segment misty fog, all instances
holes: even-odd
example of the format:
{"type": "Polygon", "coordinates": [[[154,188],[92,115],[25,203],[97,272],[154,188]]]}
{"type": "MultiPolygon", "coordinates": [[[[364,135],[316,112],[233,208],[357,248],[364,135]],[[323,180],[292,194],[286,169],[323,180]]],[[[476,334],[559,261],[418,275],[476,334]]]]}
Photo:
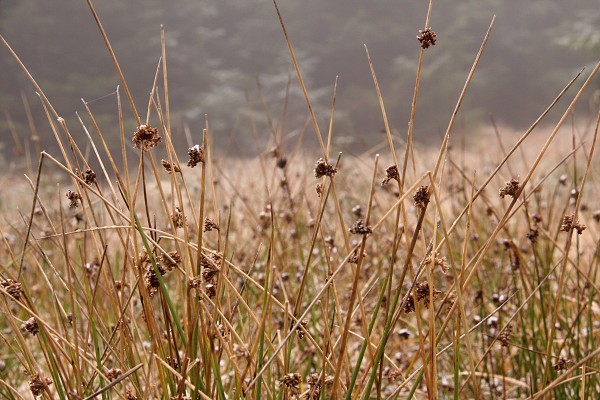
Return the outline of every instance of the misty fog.
{"type": "MultiPolygon", "coordinates": [[[[266,141],[270,135],[265,109],[285,133],[300,135],[306,124],[308,112],[272,0],[136,1],[102,0],[94,3],[139,109],[145,112],[161,52],[161,23],[165,31],[172,130],[184,141],[184,127],[197,135],[207,114],[218,146],[243,153],[254,147],[248,110],[252,108],[260,137],[266,141]],[[282,117],[286,98],[288,112],[282,117]]],[[[474,130],[489,123],[491,114],[500,125],[519,129],[532,123],[573,76],[600,56],[600,15],[597,0],[552,1],[446,0],[434,2],[430,25],[437,34],[437,44],[426,50],[414,131],[416,141],[435,141],[443,132],[492,17],[497,16],[496,24],[460,114],[461,127],[474,130]]],[[[356,0],[279,0],[280,9],[320,122],[326,125],[330,111],[334,82],[338,79],[334,134],[339,146],[361,151],[383,140],[381,115],[364,47],[368,45],[392,127],[399,136],[405,136],[415,82],[415,72],[421,48],[416,37],[424,25],[428,1],[356,0]]],[[[0,0],[0,33],[13,48],[77,137],[82,135],[76,112],[87,122],[82,97],[87,102],[106,135],[118,135],[115,89],[121,83],[97,26],[85,1],[0,0]]],[[[10,128],[26,144],[31,142],[32,123],[40,137],[42,148],[54,141],[35,89],[4,46],[0,50],[0,131],[5,157],[10,157],[13,144],[10,128]],[[29,121],[25,102],[29,105],[33,116],[29,121]]],[[[577,110],[579,116],[590,111],[591,96],[577,110]]],[[[127,129],[134,129],[134,120],[125,106],[127,129]]],[[[162,94],[164,89],[161,75],[156,89],[162,94]]],[[[598,82],[590,93],[600,90],[598,82]]]]}

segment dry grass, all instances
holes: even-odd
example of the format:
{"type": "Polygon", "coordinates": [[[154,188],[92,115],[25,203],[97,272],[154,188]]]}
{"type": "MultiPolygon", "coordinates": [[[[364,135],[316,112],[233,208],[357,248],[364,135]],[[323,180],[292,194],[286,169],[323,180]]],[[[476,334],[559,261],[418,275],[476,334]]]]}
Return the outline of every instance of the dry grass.
{"type": "MultiPolygon", "coordinates": [[[[453,125],[492,28],[492,21],[439,149],[412,146],[412,117],[406,141],[392,135],[372,60],[368,57],[388,139],[379,154],[336,155],[331,147],[334,125],[322,136],[287,33],[288,44],[322,152],[309,156],[275,127],[267,147],[258,142],[256,160],[231,159],[212,150],[210,124],[190,136],[189,150],[174,147],[170,124],[165,45],[146,112],[137,112],[122,72],[122,84],[137,122],[137,132],[125,132],[121,98],[118,94],[122,153],[111,154],[91,109],[86,107],[91,122],[75,129],[85,133],[94,159],[84,156],[70,130],[35,83],[62,154],[41,153],[24,180],[9,180],[14,189],[3,197],[5,218],[0,234],[0,343],[0,392],[4,398],[118,399],[203,399],[248,398],[252,399],[489,398],[594,398],[599,391],[598,298],[599,189],[594,158],[599,119],[565,128],[580,96],[598,71],[597,65],[575,95],[570,82],[558,96],[572,97],[561,119],[550,128],[537,128],[545,113],[521,137],[490,134],[485,141],[451,146],[453,125]]],[[[420,73],[427,49],[422,46],[411,113],[417,108],[420,73]]]]}

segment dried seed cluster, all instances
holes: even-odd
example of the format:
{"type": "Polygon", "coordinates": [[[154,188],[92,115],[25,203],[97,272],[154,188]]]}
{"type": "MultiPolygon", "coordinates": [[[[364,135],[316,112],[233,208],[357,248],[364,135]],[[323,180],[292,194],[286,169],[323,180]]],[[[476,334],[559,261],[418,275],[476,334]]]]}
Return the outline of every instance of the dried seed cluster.
{"type": "Polygon", "coordinates": [[[425,49],[436,44],[437,36],[435,32],[429,27],[427,27],[427,28],[423,30],[419,30],[419,34],[417,38],[421,44],[421,48],[425,49]]]}
{"type": "Polygon", "coordinates": [[[88,168],[83,172],[80,172],[79,169],[75,169],[75,174],[83,179],[86,184],[91,185],[96,182],[96,174],[92,169],[88,168]]]}
{"type": "Polygon", "coordinates": [[[122,370],[118,368],[111,368],[106,372],[106,376],[111,382],[115,380],[121,376],[122,374],[122,370]]]}
{"type": "Polygon", "coordinates": [[[71,190],[68,190],[65,195],[69,200],[70,201],[69,206],[71,208],[77,208],[82,198],[80,194],[71,190]]]}
{"type": "MultiPolygon", "coordinates": [[[[160,286],[160,282],[152,265],[149,265],[146,269],[144,276],[144,283],[148,292],[149,297],[153,297],[157,293],[160,286]]],[[[166,270],[162,269],[160,265],[157,265],[160,274],[163,276],[166,274],[166,270]]]]}
{"type": "MultiPolygon", "coordinates": [[[[302,398],[306,400],[316,400],[320,399],[320,396],[322,388],[322,380],[321,374],[317,373],[312,373],[306,378],[306,382],[308,386],[308,391],[303,394],[302,398]]],[[[325,385],[331,385],[333,382],[333,377],[327,374],[324,378],[325,385]]]]}
{"type": "Polygon", "coordinates": [[[562,357],[560,357],[556,363],[556,364],[553,365],[553,369],[556,371],[562,371],[567,369],[568,365],[568,360],[562,357]]]}
{"type": "Polygon", "coordinates": [[[213,219],[207,217],[204,221],[204,232],[208,232],[214,230],[219,230],[219,226],[217,225],[213,219]]]}
{"type": "Polygon", "coordinates": [[[21,283],[17,282],[12,279],[8,279],[0,281],[0,285],[13,299],[17,300],[17,301],[21,299],[21,298],[24,293],[21,283]]]}
{"type": "MultiPolygon", "coordinates": [[[[422,301],[424,306],[429,309],[430,299],[430,287],[428,282],[424,281],[425,282],[417,282],[415,285],[415,292],[417,301],[422,301]]],[[[431,291],[433,296],[434,301],[438,297],[441,292],[434,287],[433,287],[431,291]]]]}
{"type": "Polygon", "coordinates": [[[587,227],[583,224],[578,221],[574,221],[574,217],[571,215],[565,215],[563,218],[562,224],[560,230],[560,231],[569,232],[572,230],[570,229],[575,229],[580,236],[587,227]]]}
{"type": "Polygon", "coordinates": [[[165,268],[167,272],[171,271],[177,267],[177,264],[180,264],[182,260],[181,256],[178,251],[173,251],[166,254],[161,254],[156,257],[157,261],[165,268]]]}
{"type": "Polygon", "coordinates": [[[399,173],[398,168],[396,165],[392,165],[386,169],[386,177],[382,180],[381,185],[384,186],[386,185],[392,180],[400,181],[400,177],[399,173]]]}
{"type": "Polygon", "coordinates": [[[514,178],[507,182],[506,182],[504,187],[499,190],[499,194],[501,198],[503,198],[508,195],[514,198],[515,198],[520,188],[520,183],[519,179],[514,178]]]}
{"type": "Polygon", "coordinates": [[[31,334],[35,336],[39,333],[39,326],[37,320],[33,317],[31,317],[20,326],[22,332],[26,332],[31,334]]]}
{"type": "Polygon", "coordinates": [[[296,396],[300,394],[300,390],[299,386],[302,380],[300,374],[296,373],[289,373],[280,378],[280,382],[286,389],[291,396],[296,396]]]}
{"type": "Polygon", "coordinates": [[[175,211],[171,215],[171,219],[173,223],[173,225],[177,228],[183,228],[185,223],[187,219],[184,215],[182,211],[179,207],[175,207],[175,211]]]}
{"type": "Polygon", "coordinates": [[[364,235],[372,233],[372,228],[368,226],[366,226],[363,220],[359,218],[352,226],[349,230],[350,233],[364,235]]]}
{"type": "Polygon", "coordinates": [[[167,161],[169,160],[162,159],[161,162],[162,165],[165,170],[170,174],[174,171],[175,172],[181,172],[181,171],[180,167],[171,162],[167,161]]]}
{"type": "Polygon", "coordinates": [[[42,378],[38,372],[30,377],[29,386],[30,390],[35,397],[40,396],[48,389],[48,387],[52,382],[50,379],[43,377],[42,378]]]}
{"type": "Polygon", "coordinates": [[[417,190],[413,196],[413,199],[415,203],[415,206],[419,209],[424,209],[427,205],[429,203],[430,195],[429,186],[420,186],[417,190]]]}
{"type": "Polygon", "coordinates": [[[134,147],[146,151],[160,143],[162,139],[158,132],[158,129],[153,127],[149,124],[141,124],[137,129],[133,136],[132,140],[134,144],[134,147]]]}
{"type": "Polygon", "coordinates": [[[498,335],[498,339],[500,342],[502,347],[508,347],[510,343],[510,339],[512,331],[512,327],[513,326],[509,325],[498,335]]]}
{"type": "Polygon", "coordinates": [[[190,279],[188,283],[188,287],[200,290],[204,284],[204,293],[210,298],[215,297],[218,282],[218,278],[223,260],[223,254],[220,252],[216,252],[206,255],[202,253],[201,262],[202,271],[201,275],[190,279]]]}
{"type": "Polygon", "coordinates": [[[332,165],[320,158],[317,162],[314,170],[316,178],[320,178],[324,176],[333,176],[337,173],[337,169],[332,165]]]}
{"type": "Polygon", "coordinates": [[[187,163],[188,166],[192,168],[196,166],[199,163],[204,163],[205,161],[205,151],[204,147],[197,144],[197,145],[194,146],[188,149],[188,153],[189,159],[187,163]]]}

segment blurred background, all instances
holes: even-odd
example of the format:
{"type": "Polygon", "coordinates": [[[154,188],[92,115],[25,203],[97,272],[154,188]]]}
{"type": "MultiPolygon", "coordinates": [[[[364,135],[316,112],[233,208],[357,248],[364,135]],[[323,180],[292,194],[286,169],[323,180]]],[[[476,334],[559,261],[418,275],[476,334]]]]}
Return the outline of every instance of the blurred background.
{"type": "MultiPolygon", "coordinates": [[[[216,145],[241,155],[255,155],[248,109],[252,109],[257,122],[259,138],[266,142],[271,135],[260,96],[259,83],[270,115],[280,121],[287,92],[289,100],[283,130],[293,137],[300,137],[309,115],[292,67],[289,53],[271,0],[97,0],[94,5],[110,39],[141,114],[145,115],[148,99],[161,52],[161,24],[165,27],[173,133],[179,136],[185,152],[185,126],[198,138],[207,113],[216,145]]],[[[600,56],[600,10],[597,0],[534,0],[522,1],[490,0],[435,0],[430,24],[438,38],[437,45],[426,50],[414,132],[416,140],[426,142],[440,139],[493,14],[498,16],[494,30],[460,114],[458,130],[473,132],[490,124],[490,114],[500,126],[518,130],[532,123],[564,86],[582,68],[593,64],[600,56]]],[[[334,81],[339,76],[334,132],[337,148],[362,151],[384,139],[382,119],[363,44],[368,44],[393,130],[405,138],[420,48],[416,36],[424,24],[429,1],[387,0],[279,0],[279,5],[324,132],[328,122],[334,81]]],[[[120,81],[85,0],[0,0],[0,32],[30,70],[77,140],[86,140],[76,112],[89,124],[81,99],[87,100],[103,131],[118,146],[118,132],[115,90],[120,81]]],[[[37,132],[40,148],[55,150],[54,138],[34,89],[4,46],[0,50],[0,125],[1,153],[6,160],[15,157],[15,139],[31,148],[32,132],[37,132]]],[[[598,81],[577,109],[577,117],[597,112],[593,92],[600,90],[598,81]]],[[[136,126],[122,91],[128,133],[136,126]]],[[[312,143],[315,137],[309,125],[305,141],[312,143]]],[[[162,80],[157,88],[162,95],[162,80]]]]}

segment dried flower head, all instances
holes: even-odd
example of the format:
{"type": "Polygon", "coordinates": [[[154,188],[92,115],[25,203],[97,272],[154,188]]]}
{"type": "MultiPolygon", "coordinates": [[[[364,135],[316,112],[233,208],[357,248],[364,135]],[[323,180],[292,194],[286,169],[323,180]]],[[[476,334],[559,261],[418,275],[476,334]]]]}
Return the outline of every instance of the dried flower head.
{"type": "Polygon", "coordinates": [[[196,166],[199,163],[204,163],[205,161],[205,151],[204,147],[197,144],[192,147],[188,149],[189,161],[188,159],[187,165],[192,168],[196,166]]]}
{"type": "Polygon", "coordinates": [[[386,185],[392,180],[400,181],[400,177],[399,173],[398,168],[396,165],[392,165],[386,169],[386,177],[382,180],[381,185],[384,186],[386,185]]]}
{"type": "Polygon", "coordinates": [[[14,299],[18,301],[24,293],[22,286],[22,284],[11,279],[8,279],[0,281],[0,286],[14,299]]]}
{"type": "Polygon", "coordinates": [[[326,244],[330,247],[334,247],[335,245],[335,240],[333,236],[329,235],[327,236],[326,236],[324,240],[326,244]]]}
{"type": "MultiPolygon", "coordinates": [[[[306,400],[316,400],[320,399],[320,395],[322,387],[321,374],[317,373],[313,373],[306,378],[306,382],[308,386],[308,391],[303,394],[302,398],[306,400]]],[[[325,385],[331,385],[333,382],[333,377],[329,375],[326,375],[324,381],[325,385]]]]}
{"type": "Polygon", "coordinates": [[[66,195],[70,202],[69,207],[72,208],[77,208],[79,205],[79,200],[80,202],[82,198],[79,193],[68,190],[65,195],[66,195]]]}
{"type": "Polygon", "coordinates": [[[427,28],[423,30],[419,30],[419,34],[417,38],[421,44],[421,48],[425,49],[436,44],[437,37],[436,32],[432,31],[430,27],[427,27],[427,28]]]}
{"type": "Polygon", "coordinates": [[[307,319],[303,319],[300,323],[296,331],[297,334],[299,339],[303,339],[306,333],[306,328],[308,324],[309,321],[307,319]]]}
{"type": "Polygon", "coordinates": [[[96,174],[92,169],[88,168],[82,173],[77,169],[75,169],[75,174],[83,179],[86,184],[90,185],[96,182],[96,174]]]}
{"type": "MultiPolygon", "coordinates": [[[[149,265],[146,269],[144,276],[144,284],[147,290],[150,297],[152,297],[157,293],[160,286],[160,282],[158,276],[157,276],[153,266],[149,265]]],[[[159,264],[157,264],[158,270],[162,277],[168,272],[162,268],[159,264]]]]}
{"type": "Polygon", "coordinates": [[[191,288],[196,289],[200,288],[202,280],[203,279],[199,276],[198,276],[191,278],[188,282],[188,287],[191,288]]]}
{"type": "Polygon", "coordinates": [[[299,386],[302,380],[300,374],[296,373],[288,373],[280,379],[280,382],[285,388],[291,396],[296,396],[300,394],[300,390],[299,386]]]}
{"type": "Polygon", "coordinates": [[[500,342],[502,347],[508,347],[510,343],[510,339],[512,331],[512,327],[513,326],[509,325],[498,335],[498,339],[500,342]]]}
{"type": "Polygon", "coordinates": [[[316,184],[315,190],[317,194],[318,197],[321,197],[323,195],[324,191],[324,184],[320,182],[316,184]]]}
{"type": "Polygon", "coordinates": [[[44,393],[44,391],[48,390],[48,386],[53,383],[50,379],[41,377],[38,372],[30,377],[29,386],[30,390],[35,397],[40,396],[44,393]]]}
{"type": "Polygon", "coordinates": [[[175,211],[174,212],[171,216],[171,221],[172,219],[173,225],[177,228],[182,228],[184,225],[187,219],[183,214],[182,210],[178,207],[175,207],[175,211]]]}
{"type": "Polygon", "coordinates": [[[106,376],[111,382],[115,380],[120,376],[122,375],[122,370],[118,368],[112,368],[108,370],[107,369],[106,376]]]}
{"type": "Polygon", "coordinates": [[[337,169],[332,165],[320,158],[317,162],[314,170],[315,172],[315,176],[316,178],[320,178],[324,176],[333,176],[337,173],[337,169]]]}
{"type": "Polygon", "coordinates": [[[569,360],[566,359],[562,357],[559,357],[558,361],[553,365],[553,369],[556,371],[559,371],[566,370],[568,366],[569,360]]]}
{"type": "Polygon", "coordinates": [[[440,267],[444,273],[448,273],[449,269],[449,265],[447,261],[447,258],[442,256],[439,252],[432,252],[425,257],[424,262],[425,265],[429,265],[431,268],[440,267]]]}
{"type": "Polygon", "coordinates": [[[91,262],[87,262],[84,266],[84,271],[86,274],[90,282],[94,282],[97,280],[101,268],[100,261],[98,257],[94,257],[91,262]]]}
{"type": "MultiPolygon", "coordinates": [[[[415,292],[417,301],[423,301],[423,305],[428,309],[430,302],[430,287],[428,281],[418,282],[415,285],[415,292]]],[[[434,287],[433,287],[431,291],[432,292],[432,296],[434,300],[438,297],[441,292],[434,287]]]]}
{"type": "Polygon", "coordinates": [[[419,209],[424,209],[427,205],[429,203],[430,195],[429,186],[425,185],[426,186],[420,186],[417,190],[413,196],[413,199],[415,203],[415,206],[419,209]]]}
{"type": "Polygon", "coordinates": [[[355,234],[359,234],[364,235],[372,233],[372,228],[368,226],[365,225],[363,220],[359,218],[352,226],[349,230],[350,233],[355,234]]]}
{"type": "Polygon", "coordinates": [[[562,224],[560,230],[560,231],[569,232],[572,230],[570,229],[575,229],[580,236],[587,227],[585,226],[587,225],[582,224],[578,221],[574,221],[574,217],[571,215],[565,215],[563,218],[562,224]]]}
{"type": "Polygon", "coordinates": [[[352,212],[357,218],[361,218],[363,214],[363,211],[361,206],[360,205],[356,205],[352,208],[352,212]]]}
{"type": "Polygon", "coordinates": [[[162,140],[161,136],[158,133],[158,129],[153,127],[149,124],[141,124],[137,129],[133,136],[132,140],[135,148],[138,148],[146,151],[155,146],[162,140]]]}
{"type": "Polygon", "coordinates": [[[532,244],[534,244],[536,243],[539,236],[539,229],[537,228],[533,229],[530,229],[526,236],[532,244]]]}
{"type": "Polygon", "coordinates": [[[208,297],[211,298],[215,297],[216,293],[216,285],[211,283],[207,283],[205,287],[205,292],[208,297]]]}
{"type": "Polygon", "coordinates": [[[514,178],[507,182],[506,182],[504,187],[499,190],[499,194],[501,198],[503,198],[508,195],[514,198],[515,198],[520,188],[520,183],[519,179],[514,178]]]}
{"type": "Polygon", "coordinates": [[[286,167],[287,163],[287,158],[283,156],[279,156],[277,159],[276,164],[277,167],[281,169],[283,169],[286,167]]]}
{"type": "Polygon", "coordinates": [[[39,326],[37,320],[33,317],[31,317],[20,326],[22,332],[26,332],[31,334],[35,336],[39,333],[39,326]]]}
{"type": "Polygon", "coordinates": [[[181,263],[182,259],[180,254],[176,251],[173,251],[166,254],[161,254],[156,257],[157,261],[165,268],[167,272],[171,271],[177,267],[177,264],[181,263]]]}
{"type": "Polygon", "coordinates": [[[413,295],[411,294],[412,295],[408,295],[407,300],[403,308],[403,311],[408,314],[415,311],[415,304],[413,295]]]}
{"type": "Polygon", "coordinates": [[[207,217],[204,221],[204,232],[208,232],[214,230],[220,231],[218,230],[220,230],[218,225],[215,223],[213,219],[207,217]]]}
{"type": "MultiPolygon", "coordinates": [[[[357,264],[359,259],[359,250],[358,248],[354,250],[352,254],[348,260],[348,263],[353,264],[357,264]]],[[[367,252],[363,252],[363,258],[367,256],[367,252]]]]}
{"type": "Polygon", "coordinates": [[[181,172],[181,171],[180,167],[169,161],[164,159],[161,159],[161,163],[164,169],[170,174],[174,171],[175,172],[181,172]]]}

